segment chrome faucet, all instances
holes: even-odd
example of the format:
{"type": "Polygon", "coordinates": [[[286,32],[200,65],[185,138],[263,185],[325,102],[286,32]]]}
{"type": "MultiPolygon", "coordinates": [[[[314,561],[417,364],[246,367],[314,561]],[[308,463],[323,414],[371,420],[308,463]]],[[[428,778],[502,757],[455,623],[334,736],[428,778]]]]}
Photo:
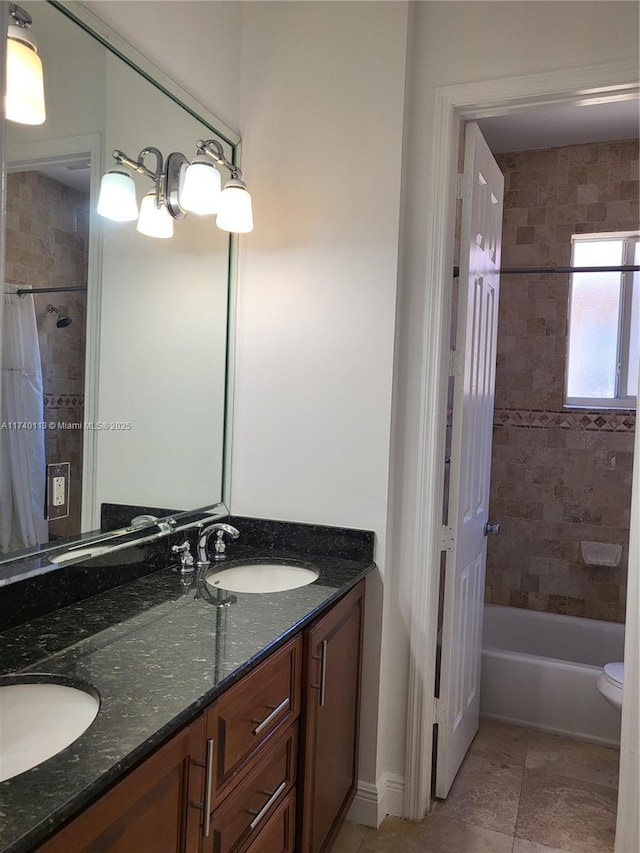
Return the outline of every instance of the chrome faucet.
{"type": "Polygon", "coordinates": [[[179,545],[173,545],[171,548],[171,552],[180,555],[180,567],[175,570],[182,574],[187,574],[195,571],[193,555],[190,552],[190,543],[186,540],[179,545]]]}
{"type": "Polygon", "coordinates": [[[232,539],[237,539],[240,535],[238,530],[234,527],[225,523],[214,523],[205,528],[199,533],[197,541],[197,565],[201,567],[209,565],[210,559],[208,551],[208,544],[210,536],[215,532],[216,536],[213,549],[214,551],[213,559],[218,561],[226,558],[226,543],[223,537],[225,533],[232,539]]]}

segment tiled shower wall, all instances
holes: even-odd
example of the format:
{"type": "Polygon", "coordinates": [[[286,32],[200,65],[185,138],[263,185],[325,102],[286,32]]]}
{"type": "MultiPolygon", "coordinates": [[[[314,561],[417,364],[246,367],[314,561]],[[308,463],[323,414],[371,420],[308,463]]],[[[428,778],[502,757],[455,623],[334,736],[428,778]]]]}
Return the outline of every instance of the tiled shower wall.
{"type": "MultiPolygon", "coordinates": [[[[635,412],[567,410],[563,405],[569,275],[541,275],[503,275],[501,285],[490,511],[492,519],[501,521],[501,534],[488,542],[486,599],[491,603],[624,622],[635,412]],[[623,544],[620,568],[587,568],[580,559],[580,540],[623,544]]],[[[496,155],[498,163],[506,178],[502,254],[503,267],[569,266],[572,234],[638,230],[638,139],[496,155]]]]}
{"type": "MultiPolygon", "coordinates": [[[[89,200],[87,195],[36,171],[8,174],[7,214],[6,280],[12,283],[43,287],[86,286],[89,200]]],[[[84,422],[84,378],[86,319],[86,293],[76,292],[42,294],[32,297],[35,307],[43,374],[45,422],[72,424],[84,422]],[[47,304],[52,304],[72,320],[72,325],[62,328],[56,328],[57,315],[46,312],[47,304]]],[[[70,462],[70,513],[68,518],[49,522],[50,538],[69,536],[80,531],[83,429],[56,428],[45,431],[46,463],[70,462]]]]}

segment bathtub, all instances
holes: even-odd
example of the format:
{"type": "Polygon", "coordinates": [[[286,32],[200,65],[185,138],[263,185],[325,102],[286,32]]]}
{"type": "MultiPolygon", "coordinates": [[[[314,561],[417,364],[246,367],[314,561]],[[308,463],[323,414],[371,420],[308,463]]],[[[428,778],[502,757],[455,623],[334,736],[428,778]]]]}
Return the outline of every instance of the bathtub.
{"type": "Polygon", "coordinates": [[[608,704],[598,691],[596,683],[604,663],[623,660],[624,625],[584,618],[544,613],[505,606],[485,605],[484,616],[480,712],[483,717],[609,746],[618,746],[620,741],[620,714],[608,704]]]}

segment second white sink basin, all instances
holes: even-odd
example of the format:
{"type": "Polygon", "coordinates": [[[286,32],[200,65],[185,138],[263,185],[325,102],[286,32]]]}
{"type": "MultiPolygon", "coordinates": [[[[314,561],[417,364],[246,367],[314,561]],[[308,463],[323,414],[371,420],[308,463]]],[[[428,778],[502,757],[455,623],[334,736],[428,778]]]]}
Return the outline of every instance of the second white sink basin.
{"type": "Polygon", "coordinates": [[[222,589],[233,592],[252,593],[270,593],[295,589],[310,584],[318,578],[319,574],[313,567],[293,564],[257,562],[231,566],[209,574],[206,578],[206,583],[215,589],[222,589]]]}
{"type": "Polygon", "coordinates": [[[110,546],[92,546],[74,549],[55,555],[50,558],[51,562],[61,566],[65,565],[72,562],[77,562],[81,560],[87,560],[105,554],[111,550],[110,546]]]}
{"type": "Polygon", "coordinates": [[[5,781],[47,760],[75,741],[91,724],[97,715],[100,703],[97,697],[83,689],[56,682],[40,682],[34,679],[28,681],[13,683],[0,679],[0,781],[5,781]]]}

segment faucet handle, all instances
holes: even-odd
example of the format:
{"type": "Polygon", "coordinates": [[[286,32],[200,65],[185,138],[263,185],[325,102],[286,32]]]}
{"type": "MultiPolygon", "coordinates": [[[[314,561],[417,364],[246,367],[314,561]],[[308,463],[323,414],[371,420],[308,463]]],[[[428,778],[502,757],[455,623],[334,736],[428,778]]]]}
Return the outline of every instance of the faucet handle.
{"type": "Polygon", "coordinates": [[[183,574],[190,573],[195,570],[193,556],[190,552],[190,543],[186,540],[179,545],[173,545],[171,548],[172,553],[180,554],[180,567],[176,570],[183,574]]]}
{"type": "Polygon", "coordinates": [[[213,525],[216,535],[213,551],[214,550],[213,560],[223,560],[226,556],[226,543],[224,539],[225,532],[231,539],[237,539],[239,536],[239,531],[231,525],[224,523],[213,525]]]}

